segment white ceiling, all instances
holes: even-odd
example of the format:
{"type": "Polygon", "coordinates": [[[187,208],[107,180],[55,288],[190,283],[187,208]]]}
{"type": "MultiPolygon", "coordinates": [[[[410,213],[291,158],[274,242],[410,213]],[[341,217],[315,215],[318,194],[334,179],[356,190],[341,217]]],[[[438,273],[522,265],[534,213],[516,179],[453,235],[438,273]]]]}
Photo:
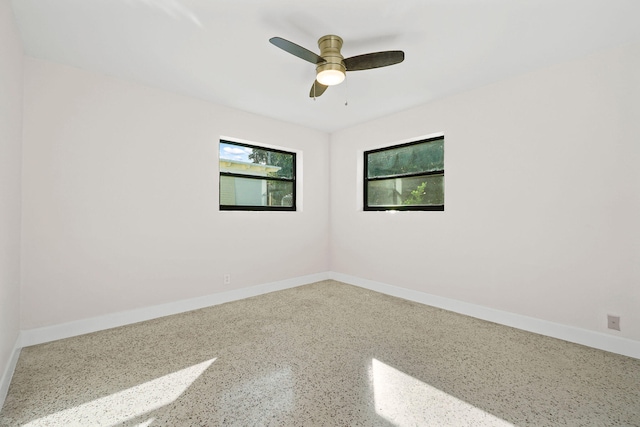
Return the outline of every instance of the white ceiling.
{"type": "Polygon", "coordinates": [[[640,41],[640,0],[315,0],[13,0],[13,6],[27,55],[102,73],[317,129],[331,132],[428,102],[435,99],[621,44],[640,41]],[[342,52],[345,57],[383,50],[403,50],[406,56],[403,63],[389,67],[348,73],[346,83],[333,87],[315,101],[307,96],[316,73],[314,66],[271,45],[268,38],[280,36],[317,53],[317,39],[326,34],[337,34],[345,40],[342,52]]]}

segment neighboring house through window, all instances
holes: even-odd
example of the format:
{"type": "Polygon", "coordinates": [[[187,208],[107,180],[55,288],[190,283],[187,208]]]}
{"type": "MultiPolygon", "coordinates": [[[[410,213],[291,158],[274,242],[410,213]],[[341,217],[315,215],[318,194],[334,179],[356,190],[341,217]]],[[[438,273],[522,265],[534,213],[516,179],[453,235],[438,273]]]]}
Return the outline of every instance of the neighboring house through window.
{"type": "Polygon", "coordinates": [[[421,210],[444,211],[444,136],[439,136],[364,152],[364,211],[392,210],[421,210]]]}
{"type": "Polygon", "coordinates": [[[296,211],[295,183],[296,161],[295,153],[241,143],[221,140],[219,148],[219,169],[220,173],[219,192],[220,210],[253,210],[296,211]]]}

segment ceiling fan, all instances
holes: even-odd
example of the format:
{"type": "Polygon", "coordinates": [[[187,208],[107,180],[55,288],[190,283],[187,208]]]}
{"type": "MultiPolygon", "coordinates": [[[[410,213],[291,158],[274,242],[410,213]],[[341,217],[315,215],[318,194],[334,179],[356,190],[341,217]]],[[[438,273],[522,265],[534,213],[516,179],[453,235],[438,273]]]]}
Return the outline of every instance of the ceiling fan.
{"type": "Polygon", "coordinates": [[[320,55],[280,37],[274,37],[269,40],[272,44],[291,54],[316,65],[316,79],[311,88],[309,96],[314,98],[323,94],[328,86],[337,85],[345,79],[347,71],[354,71],[372,69],[396,64],[404,61],[404,52],[399,50],[378,52],[359,55],[348,58],[344,58],[340,52],[343,42],[341,37],[334,35],[325,35],[318,40],[318,45],[320,49],[320,55]]]}

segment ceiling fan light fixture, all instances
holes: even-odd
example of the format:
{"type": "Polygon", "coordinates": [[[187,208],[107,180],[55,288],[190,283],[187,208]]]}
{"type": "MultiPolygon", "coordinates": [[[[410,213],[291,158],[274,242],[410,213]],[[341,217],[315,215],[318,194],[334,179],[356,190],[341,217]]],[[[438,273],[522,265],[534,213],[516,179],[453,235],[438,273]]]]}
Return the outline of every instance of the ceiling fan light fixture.
{"type": "Polygon", "coordinates": [[[269,40],[272,44],[297,57],[316,65],[316,78],[309,93],[309,97],[314,98],[323,94],[328,87],[342,83],[345,79],[347,71],[367,70],[397,64],[404,60],[404,52],[397,50],[376,52],[354,56],[345,59],[340,51],[343,43],[343,39],[336,35],[325,35],[318,40],[318,46],[320,50],[320,55],[280,37],[273,37],[269,40]]]}
{"type": "Polygon", "coordinates": [[[321,71],[318,73],[316,78],[318,82],[324,85],[329,86],[336,85],[342,83],[346,77],[344,72],[340,70],[334,69],[329,69],[327,70],[321,71]]]}
{"type": "Polygon", "coordinates": [[[343,42],[339,36],[333,35],[322,36],[318,41],[318,45],[321,51],[320,56],[323,61],[319,63],[316,68],[316,80],[321,84],[327,86],[337,85],[344,81],[346,76],[346,68],[344,64],[344,59],[340,52],[343,42]]]}

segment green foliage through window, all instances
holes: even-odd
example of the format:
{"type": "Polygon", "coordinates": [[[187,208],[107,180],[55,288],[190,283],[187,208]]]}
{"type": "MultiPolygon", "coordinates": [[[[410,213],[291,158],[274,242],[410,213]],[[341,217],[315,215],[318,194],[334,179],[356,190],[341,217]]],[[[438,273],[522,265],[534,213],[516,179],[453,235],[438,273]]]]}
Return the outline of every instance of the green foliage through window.
{"type": "Polygon", "coordinates": [[[437,137],[370,151],[364,153],[365,170],[364,189],[364,210],[444,210],[444,137],[437,137]]]}
{"type": "Polygon", "coordinates": [[[273,176],[289,178],[293,176],[293,153],[285,153],[268,150],[253,148],[252,153],[248,155],[248,159],[257,164],[270,165],[278,167],[278,171],[269,173],[269,176],[273,176]]]}

